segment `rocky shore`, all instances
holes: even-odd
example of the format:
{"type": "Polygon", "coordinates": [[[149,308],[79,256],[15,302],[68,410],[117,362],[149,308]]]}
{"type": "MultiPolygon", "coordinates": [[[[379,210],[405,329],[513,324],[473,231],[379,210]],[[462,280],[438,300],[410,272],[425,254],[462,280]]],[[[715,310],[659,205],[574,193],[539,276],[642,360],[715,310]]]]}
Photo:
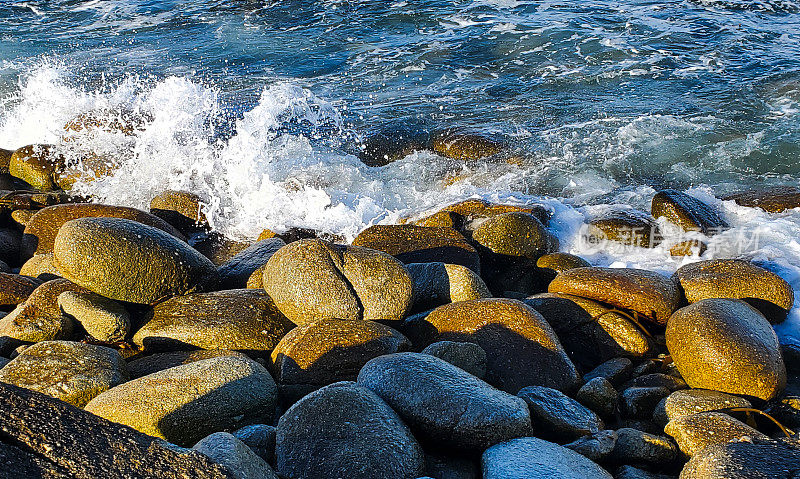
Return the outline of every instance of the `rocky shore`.
{"type": "MultiPolygon", "coordinates": [[[[68,193],[76,174],[46,147],[28,147],[15,151],[0,150],[0,440],[0,477],[61,478],[219,478],[510,479],[541,478],[696,479],[791,478],[800,472],[800,344],[781,344],[772,326],[785,320],[795,301],[789,282],[763,266],[741,259],[697,259],[669,277],[649,270],[594,267],[582,258],[561,251],[549,224],[550,212],[543,204],[509,205],[471,199],[392,225],[370,226],[350,242],[310,230],[264,231],[254,243],[228,239],[211,229],[202,213],[202,198],[186,191],[166,191],[152,200],[150,211],[93,203],[68,193]]],[[[685,193],[665,189],[654,196],[651,212],[626,210],[590,220],[589,233],[634,248],[650,248],[659,240],[651,227],[662,217],[680,229],[709,237],[728,226],[714,208],[685,193]]],[[[486,139],[452,134],[432,140],[436,152],[459,159],[495,154],[502,146],[486,139]]],[[[746,191],[728,198],[745,206],[777,212],[800,205],[800,189],[746,191]]],[[[367,148],[376,166],[406,152],[408,148],[383,144],[367,148]]],[[[706,248],[700,239],[670,246],[674,255],[696,255],[706,248]]]]}

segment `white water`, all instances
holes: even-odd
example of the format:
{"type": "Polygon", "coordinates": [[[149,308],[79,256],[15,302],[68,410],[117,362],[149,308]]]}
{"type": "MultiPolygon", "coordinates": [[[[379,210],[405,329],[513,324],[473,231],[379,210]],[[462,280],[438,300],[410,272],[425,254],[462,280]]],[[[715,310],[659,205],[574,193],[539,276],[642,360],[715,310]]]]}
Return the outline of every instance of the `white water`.
{"type": "MultiPolygon", "coordinates": [[[[498,201],[544,203],[554,212],[550,227],[561,239],[562,250],[581,255],[594,264],[644,268],[669,274],[682,264],[698,258],[671,258],[669,252],[670,240],[653,249],[632,248],[598,251],[580,241],[584,220],[619,203],[646,210],[655,191],[647,186],[621,190],[613,178],[591,168],[564,180],[560,199],[534,197],[520,193],[520,185],[529,184],[530,178],[547,178],[558,172],[558,161],[574,161],[583,151],[599,145],[608,150],[610,165],[617,167],[631,145],[662,142],[685,132],[709,127],[705,119],[684,120],[656,115],[624,120],[608,119],[609,128],[597,130],[603,137],[587,139],[569,134],[570,126],[547,131],[541,139],[561,143],[562,151],[571,154],[546,164],[468,166],[427,153],[417,153],[383,168],[367,168],[355,157],[335,149],[336,138],[347,133],[340,112],[346,105],[335,106],[296,84],[282,81],[265,85],[258,104],[237,121],[231,138],[221,141],[215,131],[224,114],[217,91],[185,78],[171,77],[154,83],[131,78],[116,86],[90,92],[68,86],[68,73],[50,64],[22,78],[18,92],[0,101],[0,148],[13,148],[36,143],[54,143],[74,159],[90,151],[112,157],[120,166],[112,176],[78,183],[74,189],[101,202],[147,208],[150,198],[167,188],[193,191],[205,199],[205,212],[215,228],[232,237],[255,238],[264,227],[279,231],[296,225],[352,237],[368,225],[396,221],[400,216],[419,213],[472,196],[498,201]],[[127,110],[148,119],[133,136],[91,128],[65,135],[64,125],[81,113],[98,112],[111,117],[127,110]],[[308,136],[285,133],[285,126],[303,125],[308,136]],[[460,182],[446,179],[459,174],[460,182]]],[[[771,214],[715,199],[710,188],[701,186],[688,192],[718,208],[733,229],[714,237],[704,257],[746,257],[766,264],[792,284],[798,298],[790,319],[775,328],[782,337],[800,340],[800,210],[771,214]]],[[[797,109],[781,108],[782,114],[795,115],[797,109]]]]}

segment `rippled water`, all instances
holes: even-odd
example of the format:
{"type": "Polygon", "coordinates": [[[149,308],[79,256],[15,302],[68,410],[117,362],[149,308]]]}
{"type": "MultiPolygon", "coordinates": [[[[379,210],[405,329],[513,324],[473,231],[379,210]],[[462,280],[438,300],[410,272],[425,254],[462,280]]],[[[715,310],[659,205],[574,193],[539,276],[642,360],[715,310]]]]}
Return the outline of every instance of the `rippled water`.
{"type": "Polygon", "coordinates": [[[451,1],[225,1],[207,2],[99,0],[0,2],[0,148],[14,148],[31,143],[55,143],[76,159],[89,150],[113,157],[120,167],[112,177],[79,184],[77,189],[102,201],[145,207],[151,196],[166,188],[190,189],[204,195],[213,224],[230,235],[253,238],[264,227],[310,226],[351,237],[364,227],[473,195],[522,202],[547,194],[560,199],[547,201],[556,213],[552,228],[561,235],[564,250],[587,254],[596,263],[651,267],[667,272],[681,264],[659,249],[620,255],[584,252],[575,240],[580,223],[596,212],[619,202],[645,209],[657,188],[674,187],[711,201],[736,228],[760,231],[760,242],[746,254],[781,272],[800,290],[800,211],[772,215],[713,199],[746,186],[799,183],[800,171],[800,2],[791,0],[601,1],[566,2],[501,0],[451,1]],[[394,121],[437,127],[466,127],[507,139],[519,161],[462,163],[419,152],[382,168],[367,168],[356,158],[360,141],[372,130],[394,121]],[[64,137],[64,124],[88,111],[112,117],[131,110],[146,120],[134,136],[89,129],[64,137]]]}

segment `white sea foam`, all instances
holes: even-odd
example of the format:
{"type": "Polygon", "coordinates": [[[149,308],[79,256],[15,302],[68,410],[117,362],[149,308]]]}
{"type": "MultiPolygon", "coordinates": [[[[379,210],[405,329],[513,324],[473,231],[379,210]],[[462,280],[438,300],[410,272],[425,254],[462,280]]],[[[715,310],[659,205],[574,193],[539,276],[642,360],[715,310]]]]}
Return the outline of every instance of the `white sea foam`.
{"type": "MultiPolygon", "coordinates": [[[[335,142],[318,141],[341,136],[345,127],[336,107],[308,90],[288,82],[266,84],[256,105],[237,120],[233,134],[221,141],[216,126],[225,116],[216,90],[186,78],[171,77],[155,82],[129,79],[93,92],[71,86],[66,71],[48,65],[24,76],[17,92],[3,103],[0,115],[0,147],[14,148],[33,143],[54,143],[76,158],[84,151],[101,152],[120,164],[113,176],[77,183],[76,192],[92,195],[97,201],[146,208],[151,197],[165,189],[188,189],[206,198],[205,211],[215,227],[233,237],[254,238],[264,227],[279,230],[294,226],[310,227],[351,238],[369,224],[396,221],[400,216],[421,213],[470,196],[505,202],[542,202],[554,212],[550,227],[560,237],[562,250],[582,255],[595,264],[646,268],[669,274],[684,263],[699,258],[672,258],[668,251],[672,238],[654,249],[628,248],[617,251],[596,251],[580,238],[586,219],[618,204],[647,210],[655,190],[647,186],[623,189],[604,169],[633,167],[625,162],[631,152],[644,147],[656,150],[668,140],[703,132],[713,124],[712,119],[652,115],[628,119],[610,118],[554,128],[536,137],[543,143],[560,146],[549,149],[554,155],[529,164],[466,165],[425,152],[416,153],[383,168],[367,168],[357,158],[329,146],[335,142]],[[113,116],[125,111],[145,118],[142,129],[133,135],[93,128],[72,133],[65,142],[64,124],[86,111],[113,116]],[[559,191],[564,198],[541,198],[522,194],[531,178],[549,178],[591,149],[603,151],[595,163],[568,177],[559,191]],[[582,206],[603,197],[602,205],[582,206]],[[297,125],[310,134],[297,134],[297,125]]],[[[699,187],[688,192],[718,208],[733,228],[715,238],[718,246],[704,256],[739,256],[753,259],[778,272],[800,292],[800,210],[772,214],[715,199],[709,188],[699,187]],[[744,249],[730,248],[744,238],[744,249]]],[[[789,320],[776,328],[782,336],[800,341],[800,293],[798,303],[789,320]]]]}

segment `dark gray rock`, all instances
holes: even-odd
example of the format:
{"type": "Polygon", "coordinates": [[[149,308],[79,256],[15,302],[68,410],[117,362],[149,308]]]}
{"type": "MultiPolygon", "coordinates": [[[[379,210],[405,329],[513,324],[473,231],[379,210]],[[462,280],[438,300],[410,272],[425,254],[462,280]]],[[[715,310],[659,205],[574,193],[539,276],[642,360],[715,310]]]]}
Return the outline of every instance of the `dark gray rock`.
{"type": "Polygon", "coordinates": [[[270,466],[241,441],[229,433],[224,432],[213,433],[199,441],[192,449],[208,457],[215,462],[228,468],[236,479],[277,479],[270,466]]]}
{"type": "Polygon", "coordinates": [[[800,469],[800,442],[796,439],[782,439],[780,440],[760,440],[733,442],[709,447],[694,455],[685,466],[680,476],[681,479],[754,479],[781,478],[792,479],[797,477],[800,469]]]}
{"type": "Polygon", "coordinates": [[[412,353],[397,353],[376,358],[368,362],[359,373],[358,383],[372,390],[401,415],[420,439],[426,439],[438,445],[475,449],[482,449],[502,441],[530,434],[531,422],[528,407],[522,399],[493,388],[483,381],[443,360],[426,354],[412,353]]]}
{"type": "Polygon", "coordinates": [[[487,357],[485,351],[477,344],[466,342],[444,341],[440,341],[431,344],[422,351],[423,354],[428,354],[444,360],[462,369],[479,378],[483,378],[486,372],[487,357]]]}
{"type": "Polygon", "coordinates": [[[196,453],[178,451],[163,441],[136,431],[128,427],[113,423],[48,396],[0,382],[0,456],[0,476],[20,478],[68,478],[137,479],[148,477],[170,479],[221,479],[234,477],[227,469],[196,453]]]}
{"type": "Polygon", "coordinates": [[[246,287],[248,279],[252,273],[267,263],[274,253],[287,244],[281,238],[271,238],[259,241],[241,251],[217,268],[220,283],[220,289],[237,289],[246,287]]]}
{"type": "Polygon", "coordinates": [[[583,381],[588,382],[597,377],[602,377],[606,379],[614,385],[618,386],[627,380],[630,376],[633,369],[633,364],[631,360],[623,357],[610,359],[599,365],[591,371],[583,376],[583,381]]]}
{"type": "Polygon", "coordinates": [[[621,412],[628,418],[643,419],[649,419],[653,417],[653,412],[660,401],[670,394],[670,390],[664,387],[631,387],[622,391],[620,403],[621,412]]]}
{"type": "Polygon", "coordinates": [[[611,461],[621,464],[647,464],[661,466],[674,460],[679,450],[672,440],[666,437],[651,434],[632,428],[617,429],[617,440],[614,448],[609,457],[611,461]]]}
{"type": "Polygon", "coordinates": [[[572,440],[604,429],[603,421],[593,412],[575,400],[554,389],[538,386],[530,386],[522,389],[518,394],[528,405],[531,415],[532,423],[539,435],[550,436],[561,439],[572,440]]]}
{"type": "Polygon", "coordinates": [[[628,465],[624,465],[617,469],[615,476],[615,479],[674,479],[674,476],[654,473],[628,465]]]}
{"type": "Polygon", "coordinates": [[[322,388],[306,396],[289,409],[278,421],[276,444],[277,473],[289,479],[347,478],[352,479],[414,479],[424,474],[424,456],[421,448],[406,426],[394,411],[372,392],[351,382],[340,382],[322,388]]]}
{"type": "Polygon", "coordinates": [[[426,454],[426,472],[429,477],[437,479],[480,479],[479,465],[471,457],[449,456],[434,454],[426,454]]]}
{"type": "Polygon", "coordinates": [[[611,479],[612,477],[607,471],[585,457],[565,447],[540,439],[532,437],[525,437],[512,440],[492,446],[484,452],[482,457],[483,479],[611,479]]]}
{"type": "Polygon", "coordinates": [[[597,462],[601,461],[611,453],[615,446],[617,436],[615,431],[611,430],[604,430],[593,434],[583,437],[564,446],[576,452],[577,452],[591,460],[597,462]]]}
{"type": "Polygon", "coordinates": [[[623,386],[624,388],[633,387],[664,387],[672,391],[670,392],[688,388],[685,381],[678,377],[662,373],[650,373],[635,378],[628,382],[623,386]]]}
{"type": "Polygon", "coordinates": [[[276,435],[276,429],[274,426],[262,424],[257,424],[244,427],[233,432],[233,436],[240,440],[245,444],[259,456],[270,464],[274,464],[274,460],[276,435]]]}
{"type": "Polygon", "coordinates": [[[617,408],[619,397],[618,392],[608,380],[602,377],[596,377],[585,384],[576,394],[576,399],[582,404],[597,413],[602,417],[608,418],[613,415],[617,408]]]}

